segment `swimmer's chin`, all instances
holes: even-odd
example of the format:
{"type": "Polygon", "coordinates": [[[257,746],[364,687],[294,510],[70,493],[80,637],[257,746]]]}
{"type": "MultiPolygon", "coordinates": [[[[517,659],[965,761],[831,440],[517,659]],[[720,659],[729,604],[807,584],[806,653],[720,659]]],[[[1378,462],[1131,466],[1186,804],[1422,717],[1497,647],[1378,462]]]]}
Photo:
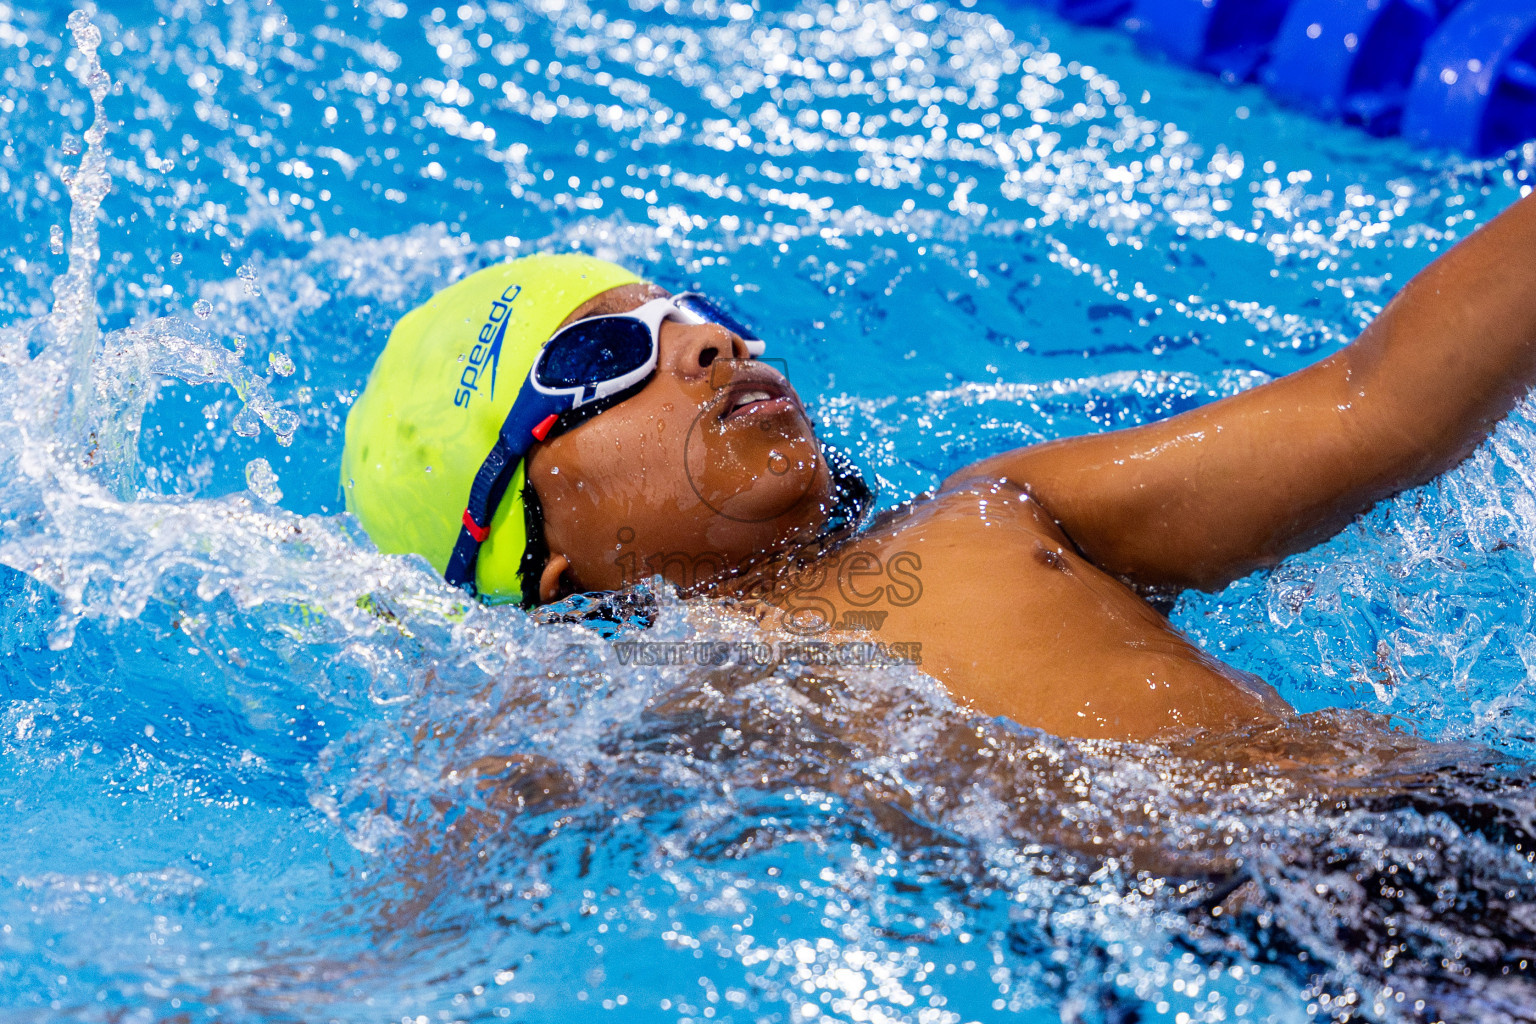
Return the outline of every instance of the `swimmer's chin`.
{"type": "Polygon", "coordinates": [[[804,534],[814,533],[824,516],[819,516],[823,503],[801,495],[789,500],[774,497],[766,498],[746,492],[735,499],[716,503],[715,510],[723,518],[729,521],[745,523],[762,523],[775,528],[770,541],[765,542],[768,547],[793,540],[804,534]]]}
{"type": "Polygon", "coordinates": [[[775,545],[798,543],[819,536],[831,514],[832,504],[832,488],[830,476],[824,463],[818,462],[811,470],[812,475],[808,482],[779,479],[777,493],[763,488],[742,494],[739,502],[729,504],[723,510],[740,518],[765,522],[776,526],[775,545]],[[731,513],[733,505],[739,512],[731,513]]]}
{"type": "Polygon", "coordinates": [[[740,423],[753,429],[737,430],[728,421],[710,442],[696,446],[696,457],[690,461],[689,479],[695,496],[717,515],[737,523],[772,525],[804,522],[814,518],[831,491],[830,476],[818,444],[803,422],[782,422],[782,411],[767,410],[759,411],[744,411],[740,423]]]}

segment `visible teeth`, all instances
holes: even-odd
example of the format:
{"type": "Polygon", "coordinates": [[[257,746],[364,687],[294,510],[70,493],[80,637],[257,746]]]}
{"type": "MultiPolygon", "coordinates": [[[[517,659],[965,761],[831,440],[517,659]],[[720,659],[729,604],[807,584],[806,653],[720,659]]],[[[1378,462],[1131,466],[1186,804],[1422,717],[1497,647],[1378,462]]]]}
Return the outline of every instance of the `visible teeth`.
{"type": "Polygon", "coordinates": [[[741,393],[733,404],[732,409],[738,409],[753,402],[770,400],[771,396],[767,392],[758,390],[741,393]]]}

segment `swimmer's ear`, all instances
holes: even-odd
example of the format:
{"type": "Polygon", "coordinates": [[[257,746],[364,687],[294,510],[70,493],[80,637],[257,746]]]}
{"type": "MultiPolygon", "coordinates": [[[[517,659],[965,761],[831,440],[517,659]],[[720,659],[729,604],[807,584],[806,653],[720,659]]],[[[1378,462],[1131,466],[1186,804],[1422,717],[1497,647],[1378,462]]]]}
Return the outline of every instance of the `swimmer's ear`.
{"type": "Polygon", "coordinates": [[[551,603],[565,596],[566,590],[564,576],[570,567],[570,561],[562,554],[552,554],[547,560],[539,580],[539,603],[544,604],[551,603]]]}

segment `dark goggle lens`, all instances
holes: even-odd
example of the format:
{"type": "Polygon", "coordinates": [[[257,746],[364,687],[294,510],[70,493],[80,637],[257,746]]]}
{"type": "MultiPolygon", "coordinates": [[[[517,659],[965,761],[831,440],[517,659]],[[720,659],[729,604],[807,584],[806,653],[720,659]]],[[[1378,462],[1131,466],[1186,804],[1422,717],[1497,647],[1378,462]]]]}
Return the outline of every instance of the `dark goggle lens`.
{"type": "Polygon", "coordinates": [[[708,322],[721,326],[746,341],[758,341],[762,340],[756,332],[714,302],[696,293],[686,293],[673,299],[676,305],[699,316],[708,322]]]}
{"type": "Polygon", "coordinates": [[[595,385],[625,375],[645,365],[651,357],[653,343],[651,333],[644,323],[629,317],[614,316],[597,318],[585,323],[575,324],[558,334],[546,345],[538,372],[539,383],[548,388],[570,388],[595,385]]]}

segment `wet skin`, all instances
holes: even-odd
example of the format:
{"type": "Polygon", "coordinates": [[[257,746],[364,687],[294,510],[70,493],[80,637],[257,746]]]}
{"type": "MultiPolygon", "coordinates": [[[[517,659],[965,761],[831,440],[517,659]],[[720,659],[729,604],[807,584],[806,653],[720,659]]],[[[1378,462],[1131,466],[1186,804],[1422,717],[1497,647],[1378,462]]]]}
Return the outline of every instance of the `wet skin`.
{"type": "MultiPolygon", "coordinates": [[[[1292,712],[1268,686],[1201,653],[1139,594],[1216,588],[1325,539],[1373,504],[1451,468],[1472,450],[1536,379],[1536,205],[1535,196],[1520,201],[1415,277],[1353,344],[1303,371],[1155,424],[1034,446],[983,460],[847,544],[821,551],[767,595],[769,626],[809,606],[834,625],[854,611],[875,632],[822,637],[922,644],[922,667],[979,710],[1065,736],[1126,739],[1164,738],[1281,720],[1292,712]],[[908,579],[890,575],[895,558],[908,579]]],[[[542,602],[574,591],[611,589],[656,571],[683,587],[741,594],[770,571],[758,563],[816,542],[830,513],[830,483],[800,399],[774,369],[747,359],[744,344],[719,326],[663,326],[659,372],[639,394],[532,452],[528,472],[544,506],[551,555],[539,587],[542,602]]],[[[638,285],[613,290],[574,310],[569,319],[632,308],[659,291],[638,285]]]]}

